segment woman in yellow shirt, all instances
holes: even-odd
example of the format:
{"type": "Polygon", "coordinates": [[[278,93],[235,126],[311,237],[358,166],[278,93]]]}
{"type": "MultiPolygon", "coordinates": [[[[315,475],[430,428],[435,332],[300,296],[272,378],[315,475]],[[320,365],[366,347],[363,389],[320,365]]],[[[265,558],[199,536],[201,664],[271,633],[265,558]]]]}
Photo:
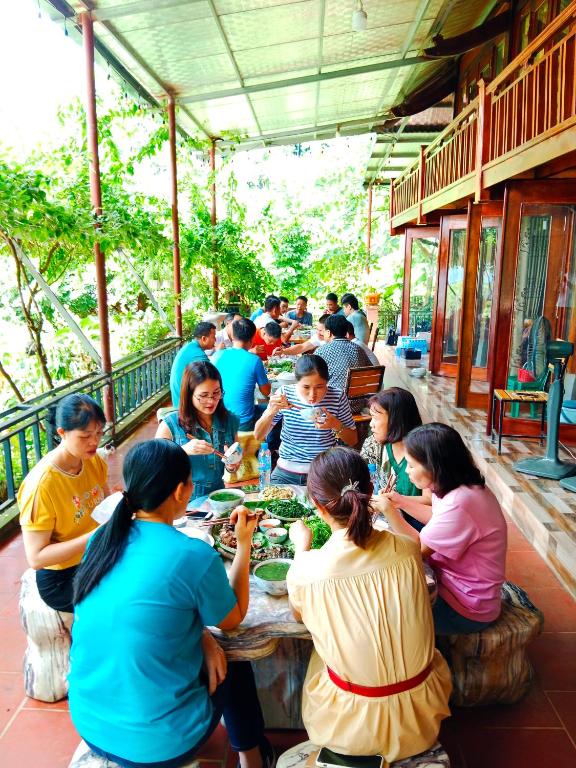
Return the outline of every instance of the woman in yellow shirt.
{"type": "Polygon", "coordinates": [[[72,612],[72,583],[77,566],[81,560],[89,537],[97,525],[90,514],[108,493],[106,485],[108,466],[97,452],[106,420],[103,411],[95,400],[85,394],[72,394],[61,400],[56,409],[56,430],[61,439],[60,444],[43,458],[23,480],[18,493],[18,500],[26,557],[29,565],[36,570],[37,587],[42,598],[52,609],[72,612]]]}
{"type": "Polygon", "coordinates": [[[312,636],[314,647],[304,685],[302,715],[310,740],[342,754],[381,755],[389,762],[417,755],[435,744],[442,719],[450,715],[448,700],[451,689],[450,671],[435,646],[431,607],[418,545],[410,538],[372,529],[371,486],[368,468],[361,456],[351,449],[335,447],[317,456],[311,464],[306,485],[320,517],[331,526],[332,535],[320,550],[310,551],[312,533],[301,521],[291,525],[290,536],[297,550],[287,578],[290,600],[295,616],[303,621],[312,636]]]}

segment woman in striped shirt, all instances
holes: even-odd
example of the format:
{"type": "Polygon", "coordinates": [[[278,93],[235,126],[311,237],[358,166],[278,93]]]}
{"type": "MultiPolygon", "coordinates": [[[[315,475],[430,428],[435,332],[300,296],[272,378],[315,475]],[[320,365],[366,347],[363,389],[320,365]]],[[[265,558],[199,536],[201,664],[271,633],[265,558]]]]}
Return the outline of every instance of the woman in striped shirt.
{"type": "Polygon", "coordinates": [[[278,463],[271,476],[272,483],[305,485],[311,461],[320,453],[334,446],[339,440],[353,447],[357,441],[357,433],[346,394],[328,385],[328,367],[325,360],[316,355],[306,355],[299,359],[295,367],[296,385],[287,386],[271,397],[267,408],[254,427],[256,440],[264,440],[273,427],[282,419],[281,438],[278,463]]]}

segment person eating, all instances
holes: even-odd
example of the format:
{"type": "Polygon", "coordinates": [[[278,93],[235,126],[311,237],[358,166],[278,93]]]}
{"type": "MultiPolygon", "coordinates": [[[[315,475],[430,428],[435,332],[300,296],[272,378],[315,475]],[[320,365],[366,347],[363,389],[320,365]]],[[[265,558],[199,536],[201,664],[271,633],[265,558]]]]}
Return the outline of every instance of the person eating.
{"type": "Polygon", "coordinates": [[[296,299],[296,306],[295,310],[287,312],[286,317],[290,320],[297,321],[300,325],[313,326],[313,318],[311,313],[307,311],[308,300],[306,296],[302,295],[296,299]]]}
{"type": "MultiPolygon", "coordinates": [[[[158,427],[155,437],[171,440],[182,447],[189,458],[194,486],[191,499],[199,498],[224,487],[223,477],[225,465],[217,454],[223,454],[237,439],[239,419],[227,410],[223,401],[224,392],[221,377],[217,368],[211,362],[198,362],[190,365],[185,369],[180,393],[179,411],[168,413],[158,427]]],[[[240,464],[230,464],[225,466],[231,472],[235,471],[240,464]]]]}
{"type": "Polygon", "coordinates": [[[257,440],[264,441],[274,426],[282,420],[278,462],[271,475],[272,484],[290,484],[305,485],[310,463],[315,456],[334,445],[340,440],[349,445],[356,445],[357,435],[348,400],[343,392],[328,385],[328,368],[326,362],[316,355],[307,355],[300,358],[295,365],[295,386],[287,385],[279,392],[271,396],[267,407],[255,426],[254,433],[257,440]]]}

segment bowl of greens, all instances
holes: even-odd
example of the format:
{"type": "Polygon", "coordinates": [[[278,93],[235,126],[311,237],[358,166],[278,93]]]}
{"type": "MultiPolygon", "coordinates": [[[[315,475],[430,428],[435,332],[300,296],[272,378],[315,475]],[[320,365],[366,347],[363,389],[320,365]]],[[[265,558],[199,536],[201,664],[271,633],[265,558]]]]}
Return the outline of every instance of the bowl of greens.
{"type": "Polygon", "coordinates": [[[208,499],[212,510],[215,516],[222,516],[234,508],[242,503],[245,497],[245,493],[239,489],[222,489],[213,492],[208,495],[208,499]]]}
{"type": "Polygon", "coordinates": [[[312,549],[320,549],[328,540],[332,533],[329,525],[317,515],[313,515],[303,520],[306,526],[312,530],[313,536],[311,546],[312,549]]]}
{"type": "Polygon", "coordinates": [[[254,578],[258,586],[267,593],[275,596],[279,596],[287,594],[287,589],[286,576],[293,561],[283,558],[274,558],[265,561],[255,566],[253,572],[254,578]]]}
{"type": "Polygon", "coordinates": [[[311,513],[311,509],[300,501],[294,498],[292,499],[279,499],[268,502],[266,510],[269,515],[284,522],[292,522],[305,517],[311,513]]]}

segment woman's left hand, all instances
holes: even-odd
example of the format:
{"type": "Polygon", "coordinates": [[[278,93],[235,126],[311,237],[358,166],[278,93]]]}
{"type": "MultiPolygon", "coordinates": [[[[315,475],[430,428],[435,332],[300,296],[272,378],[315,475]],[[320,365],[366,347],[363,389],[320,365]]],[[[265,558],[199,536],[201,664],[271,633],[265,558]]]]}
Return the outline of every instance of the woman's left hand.
{"type": "Polygon", "coordinates": [[[331,413],[325,407],[320,407],[319,409],[322,415],[314,419],[314,424],[317,429],[324,430],[338,430],[342,428],[342,423],[331,413]]]}
{"type": "Polygon", "coordinates": [[[206,628],[202,636],[202,649],[204,657],[204,664],[208,677],[208,689],[209,695],[213,695],[218,685],[224,681],[227,673],[227,660],[223,649],[206,628]]]}
{"type": "Polygon", "coordinates": [[[386,493],[380,490],[380,494],[390,503],[390,505],[396,509],[400,508],[402,502],[403,496],[396,491],[393,491],[386,493]]]}

